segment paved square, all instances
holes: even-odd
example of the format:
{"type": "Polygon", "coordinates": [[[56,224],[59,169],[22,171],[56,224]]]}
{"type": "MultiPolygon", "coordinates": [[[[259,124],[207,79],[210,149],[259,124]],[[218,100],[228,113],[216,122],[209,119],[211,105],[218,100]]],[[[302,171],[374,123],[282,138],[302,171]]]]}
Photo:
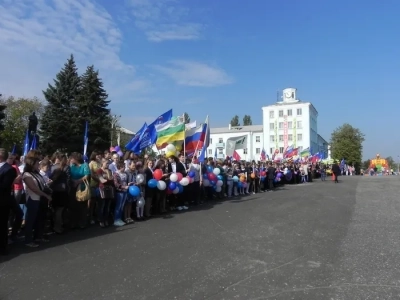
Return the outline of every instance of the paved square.
{"type": "Polygon", "coordinates": [[[186,299],[319,299],[400,299],[399,218],[400,203],[399,199],[400,177],[340,177],[340,184],[319,181],[302,186],[287,186],[275,193],[264,193],[238,200],[227,201],[193,211],[174,214],[172,218],[161,218],[116,229],[91,228],[85,231],[54,237],[48,245],[33,251],[20,247],[17,254],[0,263],[0,299],[186,299]]]}

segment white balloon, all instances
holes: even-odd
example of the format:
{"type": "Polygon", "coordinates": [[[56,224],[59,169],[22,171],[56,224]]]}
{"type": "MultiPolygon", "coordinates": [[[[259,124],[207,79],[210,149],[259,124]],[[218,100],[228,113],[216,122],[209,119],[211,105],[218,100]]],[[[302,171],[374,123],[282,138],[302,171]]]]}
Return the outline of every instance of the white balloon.
{"type": "Polygon", "coordinates": [[[166,188],[166,183],[163,181],[158,181],[157,186],[158,189],[161,190],[165,190],[166,188]]]}
{"type": "Polygon", "coordinates": [[[168,144],[166,148],[167,152],[176,152],[176,147],[172,144],[168,144]]]}
{"type": "Polygon", "coordinates": [[[137,203],[137,207],[142,208],[145,206],[145,202],[144,198],[140,198],[137,203]]]}
{"type": "Polygon", "coordinates": [[[219,168],[215,168],[214,167],[213,172],[215,175],[219,175],[220,173],[220,169],[219,168]]]}
{"type": "Polygon", "coordinates": [[[177,186],[174,191],[173,189],[173,194],[175,194],[179,193],[179,189],[177,186]]]}
{"type": "Polygon", "coordinates": [[[221,192],[222,189],[221,186],[217,186],[216,191],[217,192],[221,192]]]}
{"type": "Polygon", "coordinates": [[[222,180],[218,180],[216,184],[217,187],[221,187],[223,185],[223,181],[222,180]]]}
{"type": "Polygon", "coordinates": [[[174,173],[170,175],[170,181],[172,182],[176,182],[178,179],[178,175],[174,173]]]}
{"type": "Polygon", "coordinates": [[[240,181],[239,180],[238,176],[233,176],[233,178],[232,178],[234,182],[240,181]]]}
{"type": "Polygon", "coordinates": [[[138,174],[136,177],[136,183],[139,184],[143,183],[144,181],[144,175],[142,174],[138,174]]]}
{"type": "Polygon", "coordinates": [[[189,183],[189,179],[185,177],[183,178],[182,179],[179,183],[183,186],[187,186],[189,183]]]}
{"type": "Polygon", "coordinates": [[[204,179],[203,182],[203,186],[207,187],[210,186],[210,181],[208,179],[204,179]]]}

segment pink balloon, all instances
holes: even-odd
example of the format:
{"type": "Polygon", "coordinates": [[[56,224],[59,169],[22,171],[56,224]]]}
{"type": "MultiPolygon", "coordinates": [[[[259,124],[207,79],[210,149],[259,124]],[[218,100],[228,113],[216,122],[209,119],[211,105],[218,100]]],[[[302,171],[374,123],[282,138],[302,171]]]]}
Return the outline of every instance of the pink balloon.
{"type": "Polygon", "coordinates": [[[194,182],[194,178],[188,177],[189,181],[189,183],[193,183],[194,182]]]}
{"type": "Polygon", "coordinates": [[[182,174],[178,172],[178,173],[175,174],[179,177],[178,178],[177,182],[180,182],[182,180],[183,176],[182,174]]]}

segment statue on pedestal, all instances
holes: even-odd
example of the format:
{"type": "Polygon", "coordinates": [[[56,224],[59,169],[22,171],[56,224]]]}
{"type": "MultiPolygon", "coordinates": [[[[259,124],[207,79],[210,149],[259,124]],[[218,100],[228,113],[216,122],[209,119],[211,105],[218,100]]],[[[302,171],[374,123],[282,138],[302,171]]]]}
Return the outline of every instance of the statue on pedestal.
{"type": "Polygon", "coordinates": [[[29,117],[29,121],[28,128],[29,132],[34,134],[35,132],[36,134],[38,123],[38,119],[35,113],[34,111],[29,117]]]}

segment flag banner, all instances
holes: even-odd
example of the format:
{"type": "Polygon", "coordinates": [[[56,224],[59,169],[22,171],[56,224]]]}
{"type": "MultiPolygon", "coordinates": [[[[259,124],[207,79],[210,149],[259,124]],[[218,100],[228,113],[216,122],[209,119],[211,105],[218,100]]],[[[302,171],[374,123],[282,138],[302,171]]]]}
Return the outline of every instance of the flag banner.
{"type": "Polygon", "coordinates": [[[202,149],[201,148],[201,152],[199,156],[199,162],[203,163],[205,161],[207,152],[207,148],[209,147],[210,141],[210,131],[209,118],[207,115],[205,122],[202,126],[203,126],[203,132],[205,132],[205,137],[202,149]]]}
{"type": "Polygon", "coordinates": [[[158,149],[161,149],[166,147],[167,145],[176,141],[183,141],[185,138],[185,124],[180,121],[179,118],[174,118],[169,121],[155,126],[157,132],[157,136],[156,145],[158,149]]]}
{"type": "Polygon", "coordinates": [[[307,148],[303,150],[300,152],[300,157],[306,157],[311,156],[310,148],[307,148]]]}
{"type": "Polygon", "coordinates": [[[192,122],[187,124],[185,124],[185,127],[186,131],[190,131],[188,130],[193,129],[197,127],[197,121],[192,122]]]}
{"type": "Polygon", "coordinates": [[[203,146],[206,138],[206,128],[203,123],[202,125],[196,128],[193,128],[187,131],[186,132],[185,143],[185,147],[186,155],[190,155],[189,156],[193,155],[197,148],[197,150],[201,150],[203,146]]]}
{"type": "Polygon", "coordinates": [[[125,146],[126,149],[132,151],[136,154],[139,154],[136,152],[140,152],[138,145],[139,139],[143,131],[147,128],[147,124],[145,122],[144,124],[139,131],[137,131],[135,135],[132,138],[125,146]]]}
{"type": "Polygon", "coordinates": [[[172,118],[172,114],[173,112],[171,108],[170,110],[166,112],[161,115],[154,121],[149,125],[149,127],[153,125],[157,125],[165,123],[171,120],[172,118]]]}
{"type": "Polygon", "coordinates": [[[244,136],[228,138],[226,144],[226,155],[228,156],[232,156],[234,151],[238,149],[243,149],[247,148],[247,135],[244,135],[244,136]]]}
{"type": "Polygon", "coordinates": [[[29,150],[29,131],[27,130],[24,142],[23,156],[26,156],[29,150]]]}
{"type": "Polygon", "coordinates": [[[239,161],[241,160],[241,158],[237,151],[235,149],[233,152],[233,156],[232,154],[234,160],[239,161]]]}
{"type": "Polygon", "coordinates": [[[83,153],[83,157],[85,162],[88,162],[87,150],[88,144],[88,121],[86,121],[85,126],[84,138],[83,153]]]}
{"type": "Polygon", "coordinates": [[[154,125],[149,125],[151,126],[147,126],[142,132],[139,138],[138,143],[138,147],[140,151],[146,148],[147,147],[151,147],[157,139],[157,133],[156,129],[154,125]]]}

